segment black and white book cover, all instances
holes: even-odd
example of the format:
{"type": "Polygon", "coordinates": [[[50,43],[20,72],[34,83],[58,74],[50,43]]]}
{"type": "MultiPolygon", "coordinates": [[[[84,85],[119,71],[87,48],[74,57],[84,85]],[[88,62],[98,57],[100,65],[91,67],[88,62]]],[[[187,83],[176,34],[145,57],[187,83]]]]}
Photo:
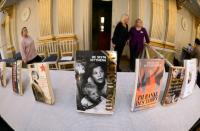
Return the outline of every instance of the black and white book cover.
{"type": "Polygon", "coordinates": [[[77,51],[76,53],[75,72],[75,76],[77,84],[77,91],[76,95],[77,109],[80,112],[99,114],[113,114],[114,110],[115,101],[116,87],[116,77],[117,55],[115,51],[77,51]]]}

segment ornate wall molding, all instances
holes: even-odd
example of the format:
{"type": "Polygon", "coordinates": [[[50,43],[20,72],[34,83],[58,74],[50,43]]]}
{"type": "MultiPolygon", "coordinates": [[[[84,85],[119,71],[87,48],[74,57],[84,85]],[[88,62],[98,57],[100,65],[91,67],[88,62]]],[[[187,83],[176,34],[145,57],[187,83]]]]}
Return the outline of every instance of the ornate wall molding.
{"type": "Polygon", "coordinates": [[[40,37],[39,39],[41,40],[45,38],[47,36],[52,37],[53,39],[52,32],[53,34],[52,21],[52,0],[38,0],[38,9],[39,21],[40,37]]]}
{"type": "Polygon", "coordinates": [[[173,44],[175,41],[176,29],[177,13],[177,8],[176,1],[172,0],[169,0],[168,3],[167,9],[168,7],[167,20],[166,35],[165,39],[166,43],[167,44],[171,44],[169,43],[173,44]]]}
{"type": "Polygon", "coordinates": [[[57,40],[77,40],[77,39],[76,35],[73,34],[69,35],[71,34],[67,35],[59,35],[54,38],[57,40]]]}
{"type": "Polygon", "coordinates": [[[181,10],[183,6],[187,0],[176,0],[177,6],[178,11],[180,8],[181,10]]]}
{"type": "Polygon", "coordinates": [[[152,39],[152,40],[163,41],[164,31],[164,0],[152,0],[152,20],[151,24],[152,23],[150,35],[152,39]]]}
{"type": "Polygon", "coordinates": [[[172,51],[175,51],[176,50],[174,45],[161,43],[152,41],[150,43],[151,46],[158,47],[164,49],[168,49],[172,51]]]}
{"type": "Polygon", "coordinates": [[[200,39],[200,23],[197,28],[196,37],[200,39]]]}

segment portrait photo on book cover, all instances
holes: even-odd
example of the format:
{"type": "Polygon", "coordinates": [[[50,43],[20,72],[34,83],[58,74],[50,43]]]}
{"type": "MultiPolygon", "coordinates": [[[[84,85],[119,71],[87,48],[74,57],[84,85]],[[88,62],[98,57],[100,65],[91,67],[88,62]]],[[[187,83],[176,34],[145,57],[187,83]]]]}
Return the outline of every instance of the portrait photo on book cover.
{"type": "Polygon", "coordinates": [[[77,63],[75,69],[75,70],[79,76],[79,80],[77,84],[78,88],[77,97],[77,109],[80,110],[84,111],[88,110],[96,110],[98,111],[105,108],[106,106],[106,92],[107,88],[106,83],[106,66],[102,64],[92,63],[88,63],[82,62],[84,63],[77,63]]]}
{"type": "Polygon", "coordinates": [[[109,65],[110,61],[109,54],[110,56],[109,52],[78,52],[76,55],[75,71],[75,75],[77,84],[77,92],[76,96],[77,108],[78,111],[89,113],[99,113],[112,114],[114,96],[115,94],[115,85],[111,84],[110,88],[107,87],[109,80],[110,82],[110,76],[108,79],[108,74],[110,74],[109,76],[113,75],[115,73],[109,73],[107,69],[113,65],[111,64],[109,65]]]}
{"type": "Polygon", "coordinates": [[[36,100],[38,101],[45,102],[45,97],[44,93],[39,84],[39,78],[40,80],[38,72],[33,70],[32,72],[31,70],[31,76],[32,82],[31,86],[32,85],[33,94],[34,94],[36,100]]]}

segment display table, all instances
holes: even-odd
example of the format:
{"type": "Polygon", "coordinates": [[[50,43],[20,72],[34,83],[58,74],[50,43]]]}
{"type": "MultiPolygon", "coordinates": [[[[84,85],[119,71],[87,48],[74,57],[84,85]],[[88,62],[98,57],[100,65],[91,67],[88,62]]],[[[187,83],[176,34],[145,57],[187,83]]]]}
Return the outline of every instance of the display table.
{"type": "MultiPolygon", "coordinates": [[[[12,91],[11,70],[10,68],[7,68],[7,78],[9,78],[8,84],[6,88],[0,87],[0,114],[3,118],[11,127],[17,131],[87,131],[152,131],[188,131],[192,126],[196,122],[200,116],[200,89],[196,87],[192,95],[185,99],[181,100],[176,104],[164,107],[158,103],[156,107],[151,109],[135,112],[131,112],[130,108],[134,83],[134,73],[117,73],[117,90],[115,112],[113,115],[96,115],[80,113],[76,112],[76,102],[75,98],[76,90],[76,83],[75,79],[74,72],[64,71],[50,71],[51,78],[55,97],[56,101],[54,105],[49,105],[41,103],[35,101],[32,91],[29,84],[29,77],[28,72],[25,68],[23,71],[23,84],[26,88],[24,96],[20,96],[16,94],[12,91]]],[[[164,89],[166,82],[166,75],[165,77],[162,89],[164,89]]],[[[163,91],[162,90],[161,95],[162,97],[163,91]]]]}

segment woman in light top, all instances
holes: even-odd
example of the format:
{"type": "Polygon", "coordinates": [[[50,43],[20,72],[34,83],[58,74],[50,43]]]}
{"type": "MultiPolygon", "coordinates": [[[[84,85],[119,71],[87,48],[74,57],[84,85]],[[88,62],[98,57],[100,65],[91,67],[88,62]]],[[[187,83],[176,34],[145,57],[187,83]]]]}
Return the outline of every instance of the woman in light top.
{"type": "Polygon", "coordinates": [[[27,27],[23,27],[21,31],[22,38],[21,45],[21,53],[23,62],[27,64],[37,63],[42,61],[40,56],[37,55],[39,54],[37,54],[35,46],[34,41],[28,34],[28,32],[27,27]]]}

